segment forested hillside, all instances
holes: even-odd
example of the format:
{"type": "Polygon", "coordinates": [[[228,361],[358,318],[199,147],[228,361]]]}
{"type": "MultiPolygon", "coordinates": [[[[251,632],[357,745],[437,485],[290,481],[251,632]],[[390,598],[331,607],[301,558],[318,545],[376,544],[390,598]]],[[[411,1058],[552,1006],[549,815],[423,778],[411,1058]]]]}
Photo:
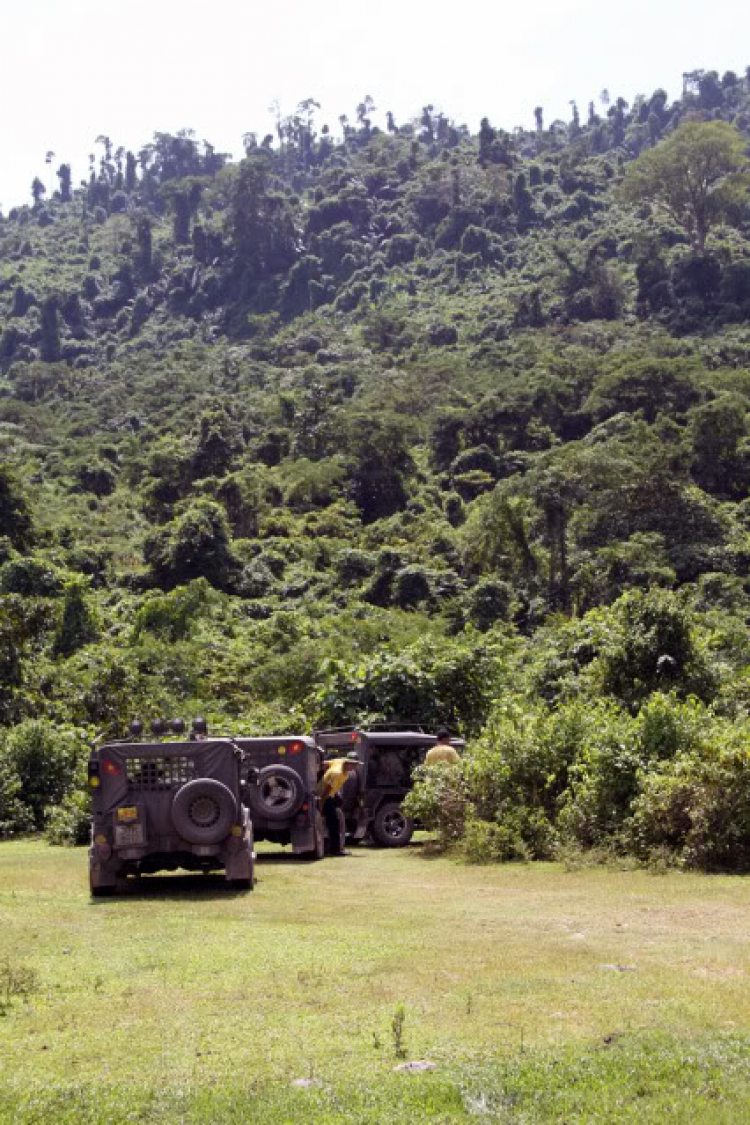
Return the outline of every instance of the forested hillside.
{"type": "MultiPolygon", "coordinates": [[[[99,136],[86,180],[75,186],[70,165],[50,163],[31,186],[31,203],[0,218],[0,835],[44,827],[50,819],[57,839],[76,832],[81,748],[97,731],[117,732],[134,716],[205,714],[213,728],[253,733],[394,716],[450,723],[470,739],[459,811],[440,829],[479,859],[551,855],[564,846],[600,846],[702,866],[742,868],[750,863],[750,578],[750,276],[750,69],[744,74],[692,71],[674,103],[662,89],[629,102],[605,95],[563,123],[534,110],[535,129],[506,132],[485,118],[476,133],[427,105],[418,120],[375,127],[370,97],[328,128],[310,97],[269,136],[244,135],[245,158],[235,162],[189,132],[156,135],[137,154],[99,136]]],[[[425,789],[423,815],[438,823],[435,790],[425,789]]]]}

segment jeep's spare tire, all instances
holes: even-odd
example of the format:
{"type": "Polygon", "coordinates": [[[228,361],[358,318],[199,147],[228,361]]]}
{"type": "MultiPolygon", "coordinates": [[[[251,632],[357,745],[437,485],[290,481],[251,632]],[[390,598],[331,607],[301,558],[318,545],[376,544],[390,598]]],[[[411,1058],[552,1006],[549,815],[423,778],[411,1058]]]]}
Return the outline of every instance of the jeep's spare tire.
{"type": "Polygon", "coordinates": [[[215,779],[199,778],[184,785],[175,796],[171,812],[173,826],[181,837],[193,844],[213,844],[225,840],[237,818],[237,802],[231,791],[222,783],[215,779]]]}
{"type": "Polygon", "coordinates": [[[295,814],[303,802],[305,793],[302,779],[293,768],[281,764],[266,766],[261,770],[257,786],[249,785],[244,792],[251,812],[258,817],[271,821],[283,821],[295,814]]]}
{"type": "Polygon", "coordinates": [[[375,842],[384,847],[402,847],[409,843],[414,831],[414,823],[413,819],[405,815],[398,803],[393,802],[381,805],[376,814],[372,823],[370,831],[375,842]]]}

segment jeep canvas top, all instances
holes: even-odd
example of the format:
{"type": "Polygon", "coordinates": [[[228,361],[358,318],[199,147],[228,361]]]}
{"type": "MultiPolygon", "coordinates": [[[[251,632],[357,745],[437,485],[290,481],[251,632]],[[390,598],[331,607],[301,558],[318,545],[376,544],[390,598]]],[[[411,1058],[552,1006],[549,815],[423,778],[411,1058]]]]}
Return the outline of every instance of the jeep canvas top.
{"type": "Polygon", "coordinates": [[[324,828],[317,798],[317,785],[322,754],[312,737],[297,735],[279,735],[255,737],[237,737],[233,740],[243,753],[242,776],[248,780],[244,791],[252,820],[255,839],[291,845],[294,853],[312,859],[322,858],[324,851],[324,828]]]}
{"type": "MultiPolygon", "coordinates": [[[[92,749],[88,765],[88,778],[93,798],[92,840],[89,855],[90,883],[92,895],[111,894],[125,876],[181,868],[193,871],[224,870],[228,884],[238,887],[252,887],[254,852],[251,820],[242,799],[240,769],[243,753],[232,739],[209,739],[197,731],[192,739],[140,741],[140,724],[132,724],[132,739],[107,742],[92,749]]],[[[184,725],[175,722],[175,730],[181,734],[184,725]]]]}

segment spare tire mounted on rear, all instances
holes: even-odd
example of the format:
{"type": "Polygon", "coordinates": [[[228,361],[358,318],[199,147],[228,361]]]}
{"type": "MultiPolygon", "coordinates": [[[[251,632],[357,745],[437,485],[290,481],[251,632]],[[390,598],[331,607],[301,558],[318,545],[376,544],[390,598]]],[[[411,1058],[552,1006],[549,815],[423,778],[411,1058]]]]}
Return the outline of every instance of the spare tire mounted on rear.
{"type": "Polygon", "coordinates": [[[174,829],[188,842],[196,844],[211,844],[218,843],[226,838],[237,818],[237,801],[231,791],[221,782],[208,778],[198,778],[182,786],[176,795],[172,804],[171,816],[174,829]]]}
{"type": "Polygon", "coordinates": [[[305,790],[302,778],[292,767],[279,764],[272,764],[263,768],[260,772],[257,786],[248,786],[246,790],[247,802],[253,814],[270,821],[277,820],[285,820],[298,811],[305,797],[305,790]]]}

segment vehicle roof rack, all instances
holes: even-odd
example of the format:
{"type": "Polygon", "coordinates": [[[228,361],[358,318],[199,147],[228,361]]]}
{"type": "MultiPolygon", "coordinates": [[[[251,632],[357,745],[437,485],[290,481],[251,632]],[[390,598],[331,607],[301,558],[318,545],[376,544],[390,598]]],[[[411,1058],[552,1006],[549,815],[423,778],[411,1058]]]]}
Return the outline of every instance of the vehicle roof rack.
{"type": "Polygon", "coordinates": [[[330,735],[350,733],[354,731],[371,732],[394,732],[407,731],[424,734],[429,733],[421,723],[408,720],[395,720],[386,722],[357,722],[332,728],[318,729],[313,732],[314,736],[321,735],[330,735]]]}

